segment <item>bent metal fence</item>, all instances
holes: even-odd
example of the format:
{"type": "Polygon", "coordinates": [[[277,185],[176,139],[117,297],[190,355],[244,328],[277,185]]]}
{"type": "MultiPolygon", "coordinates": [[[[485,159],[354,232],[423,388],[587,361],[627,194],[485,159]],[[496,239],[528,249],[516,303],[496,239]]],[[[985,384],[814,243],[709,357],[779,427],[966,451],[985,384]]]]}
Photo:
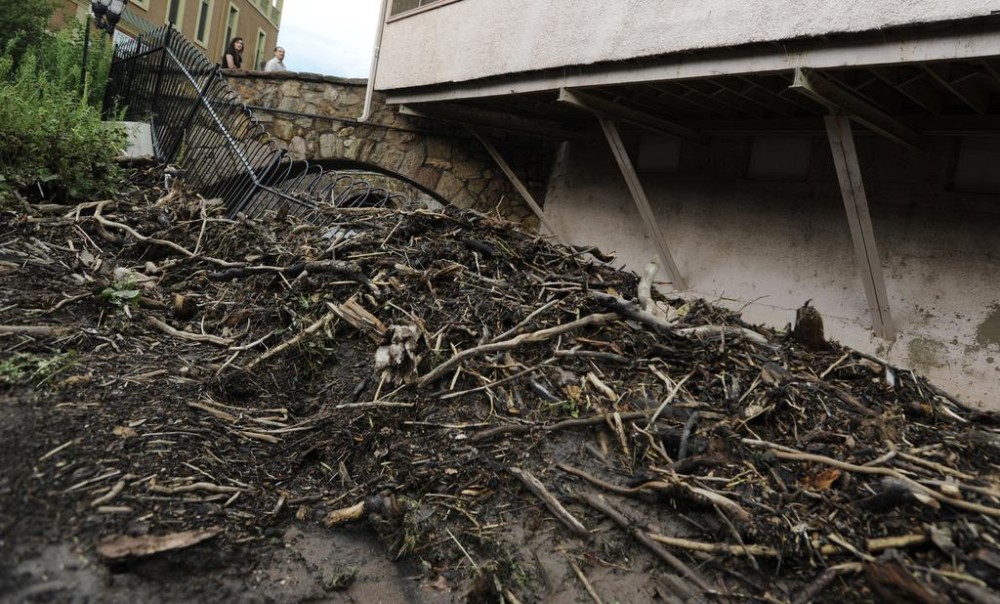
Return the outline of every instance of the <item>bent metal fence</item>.
{"type": "Polygon", "coordinates": [[[374,186],[349,171],[324,170],[303,160],[294,161],[278,146],[228,83],[218,67],[169,24],[116,46],[105,103],[105,112],[125,111],[125,120],[150,122],[156,160],[162,163],[174,164],[183,170],[186,182],[200,189],[202,194],[225,200],[228,215],[257,215],[267,210],[289,211],[298,215],[313,215],[320,204],[331,203],[336,206],[380,206],[398,198],[386,189],[374,186]]]}

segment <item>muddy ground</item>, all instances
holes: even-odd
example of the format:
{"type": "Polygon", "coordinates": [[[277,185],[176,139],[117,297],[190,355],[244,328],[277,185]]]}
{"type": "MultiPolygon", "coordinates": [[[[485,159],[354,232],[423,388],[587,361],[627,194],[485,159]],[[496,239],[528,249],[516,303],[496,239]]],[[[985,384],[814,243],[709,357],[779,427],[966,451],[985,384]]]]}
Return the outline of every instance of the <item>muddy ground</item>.
{"type": "Polygon", "coordinates": [[[225,219],[221,204],[181,189],[163,191],[155,173],[115,199],[72,207],[26,206],[0,215],[0,600],[46,602],[303,602],[675,602],[996,601],[1000,572],[1000,442],[997,415],[970,409],[920,377],[826,341],[807,322],[779,331],[749,325],[704,301],[664,300],[633,274],[616,271],[600,251],[559,248],[494,217],[447,209],[434,212],[417,208],[333,210],[306,222],[285,211],[254,218],[225,219]]]}

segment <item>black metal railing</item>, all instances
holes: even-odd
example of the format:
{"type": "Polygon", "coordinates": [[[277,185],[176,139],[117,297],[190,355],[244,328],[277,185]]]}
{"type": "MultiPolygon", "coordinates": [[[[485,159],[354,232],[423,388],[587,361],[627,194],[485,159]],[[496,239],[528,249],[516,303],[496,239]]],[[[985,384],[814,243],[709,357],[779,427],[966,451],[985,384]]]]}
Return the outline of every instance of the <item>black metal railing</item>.
{"type": "Polygon", "coordinates": [[[325,170],[304,160],[293,161],[285,150],[279,147],[229,84],[219,68],[170,24],[145,33],[116,47],[105,99],[105,109],[109,114],[124,111],[126,120],[148,122],[151,126],[153,147],[158,161],[165,164],[174,164],[183,170],[185,181],[206,195],[223,199],[230,217],[238,214],[257,215],[268,210],[282,210],[305,216],[315,215],[320,205],[349,206],[382,206],[401,197],[382,187],[375,187],[352,172],[325,170]]]}

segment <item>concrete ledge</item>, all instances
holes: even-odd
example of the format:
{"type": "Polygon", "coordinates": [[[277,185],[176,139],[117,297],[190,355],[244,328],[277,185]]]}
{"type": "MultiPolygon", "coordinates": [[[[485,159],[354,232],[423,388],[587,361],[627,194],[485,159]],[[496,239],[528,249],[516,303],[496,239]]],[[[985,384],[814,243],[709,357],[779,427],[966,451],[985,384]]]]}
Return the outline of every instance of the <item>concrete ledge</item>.
{"type": "Polygon", "coordinates": [[[151,133],[151,129],[150,125],[144,122],[108,122],[112,124],[123,126],[126,130],[128,138],[126,147],[121,150],[120,157],[132,159],[155,157],[151,133]]]}

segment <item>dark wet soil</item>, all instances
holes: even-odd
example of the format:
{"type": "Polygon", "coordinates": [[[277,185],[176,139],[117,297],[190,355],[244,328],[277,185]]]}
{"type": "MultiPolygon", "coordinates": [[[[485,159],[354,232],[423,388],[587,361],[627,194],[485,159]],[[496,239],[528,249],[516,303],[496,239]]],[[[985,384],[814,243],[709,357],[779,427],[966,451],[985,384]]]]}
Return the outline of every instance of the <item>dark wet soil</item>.
{"type": "Polygon", "coordinates": [[[216,201],[148,186],[135,188],[115,201],[70,207],[36,206],[0,213],[0,598],[12,602],[610,602],[983,601],[1000,587],[997,416],[965,407],[921,378],[823,340],[806,345],[791,334],[753,326],[703,301],[656,299],[655,312],[637,306],[639,278],[595,261],[586,251],[556,247],[495,217],[454,210],[386,209],[341,210],[307,223],[282,214],[229,221],[216,201]],[[215,536],[187,547],[109,556],[108,540],[154,541],[207,530],[215,536]],[[870,543],[884,538],[904,538],[886,551],[870,543]],[[584,528],[559,517],[554,501],[584,528]],[[545,493],[532,490],[524,474],[535,477],[545,493]],[[650,547],[651,536],[675,541],[650,547]]]}

